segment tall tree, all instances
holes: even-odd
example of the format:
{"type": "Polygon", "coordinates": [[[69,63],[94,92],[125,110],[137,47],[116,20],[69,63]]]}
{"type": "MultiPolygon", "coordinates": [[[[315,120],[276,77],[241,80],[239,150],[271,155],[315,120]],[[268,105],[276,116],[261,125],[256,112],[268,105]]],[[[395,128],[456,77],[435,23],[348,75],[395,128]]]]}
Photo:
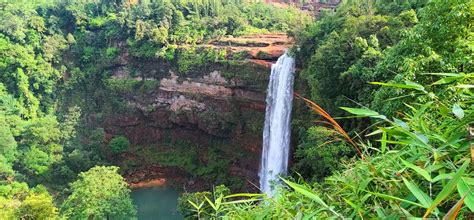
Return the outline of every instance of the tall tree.
{"type": "Polygon", "coordinates": [[[118,174],[118,167],[110,166],[95,166],[88,171],[79,174],[78,180],[72,183],[71,186],[72,193],[62,205],[62,212],[65,218],[80,219],[101,219],[105,218],[110,219],[119,219],[132,217],[136,215],[136,210],[130,197],[130,191],[123,177],[118,174]]]}
{"type": "Polygon", "coordinates": [[[30,220],[39,219],[57,219],[58,215],[57,209],[54,205],[52,196],[47,193],[33,193],[26,197],[22,203],[17,211],[17,217],[21,219],[32,219],[30,220]]]}
{"type": "Polygon", "coordinates": [[[2,176],[8,176],[13,173],[12,166],[13,162],[16,158],[17,150],[17,144],[12,134],[8,125],[5,120],[5,116],[0,113],[0,180],[2,176]]]}

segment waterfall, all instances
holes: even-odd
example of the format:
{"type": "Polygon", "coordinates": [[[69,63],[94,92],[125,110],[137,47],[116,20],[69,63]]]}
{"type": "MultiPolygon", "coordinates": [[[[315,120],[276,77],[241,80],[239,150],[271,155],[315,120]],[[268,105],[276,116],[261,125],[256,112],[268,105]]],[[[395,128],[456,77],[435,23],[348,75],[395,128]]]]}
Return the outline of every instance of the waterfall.
{"type": "Polygon", "coordinates": [[[266,111],[263,138],[263,148],[260,172],[260,187],[262,192],[266,193],[269,197],[273,196],[273,190],[270,183],[278,181],[278,174],[286,174],[287,170],[291,131],[290,126],[291,113],[292,109],[293,92],[294,70],[294,59],[285,53],[280,57],[276,63],[272,65],[270,79],[267,91],[266,104],[266,111]]]}

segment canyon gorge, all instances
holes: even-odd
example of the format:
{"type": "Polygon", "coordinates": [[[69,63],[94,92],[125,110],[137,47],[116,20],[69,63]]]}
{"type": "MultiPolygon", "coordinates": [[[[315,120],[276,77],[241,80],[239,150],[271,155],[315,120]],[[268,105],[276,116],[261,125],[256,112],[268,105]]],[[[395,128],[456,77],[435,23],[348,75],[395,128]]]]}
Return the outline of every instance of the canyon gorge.
{"type": "MultiPolygon", "coordinates": [[[[133,60],[125,49],[114,61],[115,65],[111,68],[110,82],[121,83],[129,81],[137,83],[146,83],[152,85],[146,89],[139,89],[128,91],[117,91],[119,96],[115,98],[124,104],[121,111],[113,108],[100,120],[94,119],[90,121],[100,121],[99,127],[103,127],[108,139],[120,135],[127,137],[130,141],[132,150],[119,156],[119,164],[133,163],[133,166],[125,165],[129,169],[126,176],[132,185],[152,181],[159,185],[165,182],[179,182],[189,189],[205,189],[211,186],[209,182],[192,174],[182,166],[172,166],[167,162],[145,160],[140,149],[147,148],[153,151],[174,151],[171,140],[183,140],[194,145],[198,151],[195,159],[205,164],[209,161],[209,148],[218,148],[219,156],[230,161],[221,172],[226,175],[236,177],[240,183],[239,187],[256,190],[251,184],[258,184],[258,177],[265,110],[265,97],[271,66],[294,42],[284,34],[259,34],[236,37],[226,37],[197,46],[195,55],[186,59],[200,59],[199,54],[214,51],[223,52],[223,56],[207,62],[205,67],[195,66],[185,71],[179,68],[179,57],[173,62],[158,59],[142,60],[133,60]],[[216,142],[215,146],[209,145],[216,142]]],[[[89,116],[95,118],[95,114],[89,116]]],[[[185,51],[186,46],[182,46],[185,51]]]]}

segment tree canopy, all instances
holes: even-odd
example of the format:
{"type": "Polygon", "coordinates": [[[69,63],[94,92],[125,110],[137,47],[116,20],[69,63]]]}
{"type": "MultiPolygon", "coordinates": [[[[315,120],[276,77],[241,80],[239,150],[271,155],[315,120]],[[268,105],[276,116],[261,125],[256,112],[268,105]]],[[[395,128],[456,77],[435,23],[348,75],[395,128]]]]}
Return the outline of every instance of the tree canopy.
{"type": "Polygon", "coordinates": [[[110,167],[100,166],[95,166],[86,172],[80,173],[77,180],[71,184],[71,195],[62,203],[61,211],[65,217],[77,219],[87,219],[92,218],[97,219],[110,218],[115,219],[128,218],[136,215],[136,211],[130,197],[130,190],[123,177],[118,174],[118,167],[108,166],[110,167]]]}

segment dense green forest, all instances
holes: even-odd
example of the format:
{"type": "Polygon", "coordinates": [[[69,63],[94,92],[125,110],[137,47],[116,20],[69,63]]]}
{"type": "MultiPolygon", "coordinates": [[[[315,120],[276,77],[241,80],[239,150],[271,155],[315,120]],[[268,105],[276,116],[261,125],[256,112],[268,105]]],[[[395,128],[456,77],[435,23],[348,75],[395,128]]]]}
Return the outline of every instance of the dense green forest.
{"type": "MultiPolygon", "coordinates": [[[[123,97],[137,91],[147,94],[157,87],[158,80],[137,80],[164,77],[171,71],[182,81],[218,64],[228,69],[238,70],[242,81],[255,81],[254,75],[261,74],[247,69],[241,62],[249,55],[236,53],[231,55],[225,50],[198,47],[215,39],[271,33],[285,33],[295,41],[289,53],[296,58],[298,71],[294,89],[300,96],[296,98],[292,124],[294,146],[290,174],[282,178],[277,197],[269,198],[250,189],[245,193],[239,193],[243,181],[225,174],[223,169],[231,166],[233,159],[222,157],[224,150],[217,147],[206,149],[206,164],[199,160],[201,148],[183,140],[169,140],[174,151],[157,154],[145,150],[141,153],[168,165],[177,166],[216,186],[207,191],[182,193],[177,209],[188,219],[323,219],[327,218],[376,219],[424,218],[469,219],[474,217],[474,179],[472,171],[474,155],[474,104],[474,2],[467,0],[450,1],[436,0],[344,0],[335,10],[322,10],[315,18],[297,8],[298,4],[283,7],[256,1],[234,0],[171,0],[139,1],[105,0],[44,1],[30,2],[14,1],[0,2],[0,203],[0,219],[133,219],[138,214],[130,196],[130,189],[124,175],[136,162],[125,157],[134,144],[124,135],[108,136],[101,123],[109,116],[130,111],[123,97]],[[131,60],[130,80],[113,77],[113,69],[120,65],[123,53],[131,60]]],[[[203,114],[208,123],[223,123],[230,119],[214,118],[212,113],[203,114]]],[[[219,140],[213,145],[227,144],[219,140]]]]}
{"type": "Polygon", "coordinates": [[[46,1],[1,3],[0,52],[1,61],[0,98],[0,168],[1,175],[0,194],[0,219],[39,219],[70,218],[76,219],[125,218],[132,217],[137,213],[131,201],[128,186],[108,155],[127,151],[129,143],[126,137],[118,136],[106,143],[104,130],[89,121],[88,116],[93,112],[110,113],[110,109],[124,107],[114,95],[139,87],[146,89],[147,84],[142,85],[139,81],[122,82],[110,80],[110,69],[119,53],[126,48],[133,58],[139,60],[158,58],[172,62],[184,75],[189,69],[205,67],[208,60],[220,59],[221,54],[217,51],[197,51],[193,46],[222,36],[278,32],[291,32],[309,17],[300,17],[296,8],[283,9],[260,3],[249,3],[245,1],[146,1],[136,4],[126,1],[46,1]]]}

